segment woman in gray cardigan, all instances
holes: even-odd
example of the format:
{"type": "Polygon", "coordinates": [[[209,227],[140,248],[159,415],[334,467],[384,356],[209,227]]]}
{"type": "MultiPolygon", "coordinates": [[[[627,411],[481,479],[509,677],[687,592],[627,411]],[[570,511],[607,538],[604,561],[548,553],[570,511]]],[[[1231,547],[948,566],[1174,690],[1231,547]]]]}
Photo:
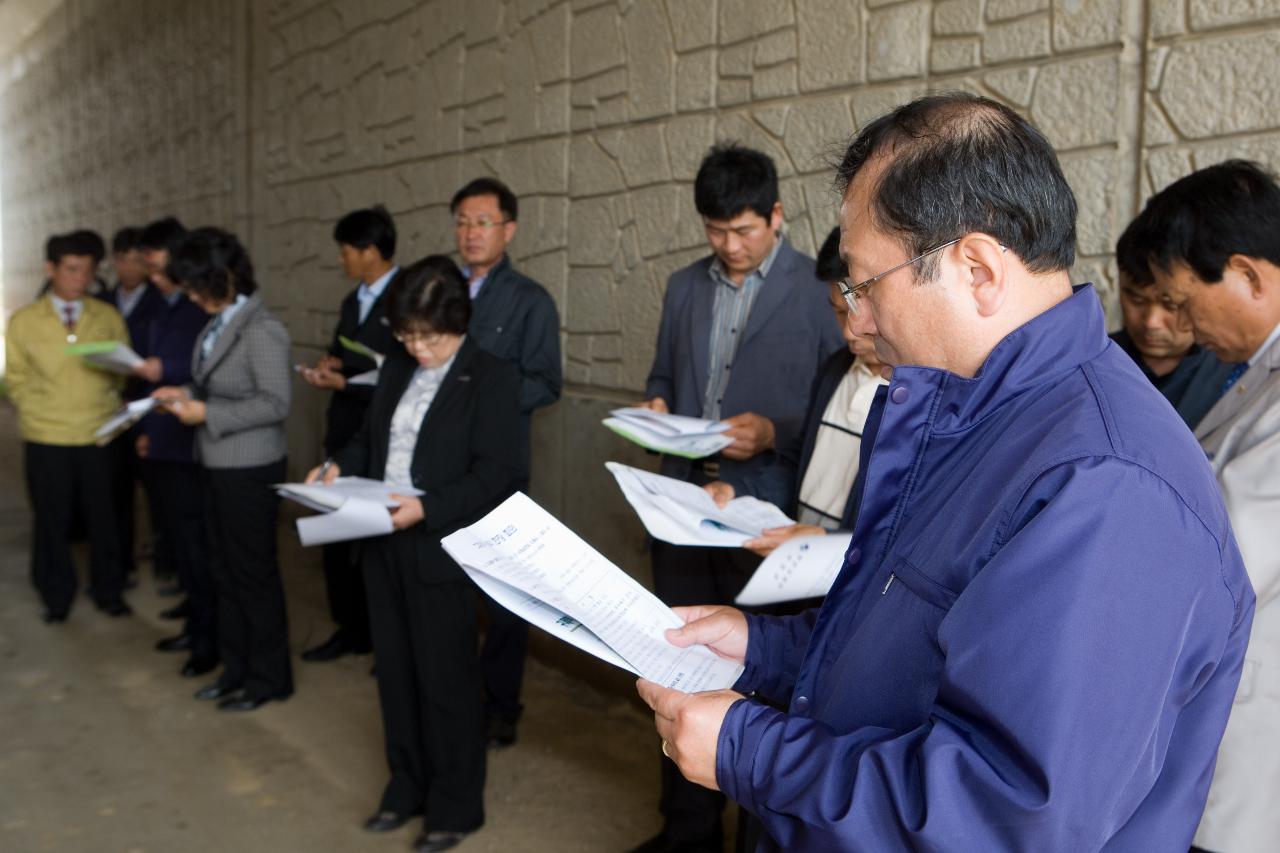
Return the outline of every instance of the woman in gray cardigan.
{"type": "Polygon", "coordinates": [[[166,274],[184,287],[189,298],[213,317],[195,343],[191,386],[160,388],[154,393],[181,422],[197,427],[196,454],[205,471],[211,566],[217,589],[219,651],[224,669],[217,681],[195,693],[197,699],[217,700],[220,710],[251,711],[268,701],[286,699],[293,691],[284,593],[277,558],[276,528],[279,502],[272,485],[285,479],[285,422],[290,406],[290,343],[287,331],[260,301],[249,256],[234,235],[215,228],[193,230],[173,253],[166,274]]]}

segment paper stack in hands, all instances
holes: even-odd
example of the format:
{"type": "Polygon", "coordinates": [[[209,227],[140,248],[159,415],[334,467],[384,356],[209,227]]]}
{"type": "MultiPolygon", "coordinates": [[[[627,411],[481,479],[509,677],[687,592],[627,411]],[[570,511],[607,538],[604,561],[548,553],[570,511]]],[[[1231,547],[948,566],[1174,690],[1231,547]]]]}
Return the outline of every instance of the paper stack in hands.
{"type": "Polygon", "coordinates": [[[746,542],[761,535],[765,529],[787,526],[796,523],[773,504],[749,496],[732,499],[724,508],[719,507],[707,492],[694,484],[608,461],[605,465],[613,474],[626,499],[637,513],[649,534],[662,541],[677,545],[740,547],[746,542]]]}
{"type": "Polygon", "coordinates": [[[758,606],[825,596],[843,567],[845,554],[851,542],[852,534],[845,532],[820,535],[801,536],[787,540],[770,553],[735,599],[736,604],[744,606],[758,606]]]}
{"type": "Polygon", "coordinates": [[[393,528],[389,511],[399,504],[389,496],[396,494],[422,495],[419,489],[393,486],[385,482],[359,477],[338,477],[329,486],[321,483],[288,483],[275,485],[278,495],[325,514],[296,520],[297,528],[302,544],[308,546],[390,534],[393,528]]]}
{"type": "Polygon", "coordinates": [[[660,600],[525,495],[518,492],[478,522],[441,540],[444,548],[476,584],[505,607],[541,629],[601,659],[666,687],[691,692],[728,688],[736,682],[744,667],[720,657],[705,646],[675,647],[664,636],[665,629],[682,627],[683,621],[660,600]]]}
{"type": "Polygon", "coordinates": [[[128,374],[132,372],[133,368],[143,363],[143,359],[127,345],[118,341],[98,341],[72,344],[66,347],[67,354],[81,357],[91,365],[117,373],[128,374]]]}
{"type": "Polygon", "coordinates": [[[717,453],[733,443],[733,439],[723,434],[730,426],[723,422],[657,412],[640,406],[611,410],[611,417],[602,421],[603,425],[619,435],[647,449],[692,459],[701,458],[717,453]]]}
{"type": "Polygon", "coordinates": [[[110,442],[119,434],[129,428],[157,406],[160,401],[150,397],[146,397],[131,402],[121,408],[97,429],[94,434],[97,444],[101,446],[110,442]]]}
{"type": "Polygon", "coordinates": [[[339,335],[338,338],[340,345],[351,352],[374,361],[379,369],[385,360],[385,355],[376,352],[364,344],[345,336],[339,335]]]}

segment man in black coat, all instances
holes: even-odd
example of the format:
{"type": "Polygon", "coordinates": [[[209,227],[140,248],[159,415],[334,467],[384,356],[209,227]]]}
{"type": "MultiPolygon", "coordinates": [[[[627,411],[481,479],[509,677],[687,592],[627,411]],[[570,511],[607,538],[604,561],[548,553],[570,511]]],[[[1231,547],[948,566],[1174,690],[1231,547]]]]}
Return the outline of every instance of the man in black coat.
{"type": "MultiPolygon", "coordinates": [[[[541,285],[514,269],[506,250],[517,232],[518,201],[511,189],[496,179],[484,177],[470,181],[455,194],[451,202],[457,246],[473,303],[468,335],[483,349],[517,366],[520,374],[520,448],[523,476],[516,489],[527,492],[530,463],[531,416],[534,410],[558,401],[562,382],[559,317],[553,298],[541,285]]],[[[486,698],[487,735],[491,746],[505,746],[514,743],[522,706],[519,699],[528,639],[528,623],[485,597],[490,622],[481,655],[486,698]]]]}
{"type": "MultiPolygon", "coordinates": [[[[350,212],[337,222],[333,232],[344,274],[358,285],[343,300],[330,348],[313,367],[303,372],[303,378],[315,387],[334,391],[326,415],[325,452],[330,457],[347,444],[360,428],[373,395],[379,363],[367,355],[368,351],[384,357],[393,347],[392,333],[385,319],[383,295],[400,268],[393,263],[397,236],[393,219],[382,205],[350,212]]],[[[349,542],[335,542],[322,547],[329,610],[337,629],[326,641],[302,653],[304,662],[330,661],[348,654],[362,654],[370,652],[370,629],[365,584],[349,542]]]]}

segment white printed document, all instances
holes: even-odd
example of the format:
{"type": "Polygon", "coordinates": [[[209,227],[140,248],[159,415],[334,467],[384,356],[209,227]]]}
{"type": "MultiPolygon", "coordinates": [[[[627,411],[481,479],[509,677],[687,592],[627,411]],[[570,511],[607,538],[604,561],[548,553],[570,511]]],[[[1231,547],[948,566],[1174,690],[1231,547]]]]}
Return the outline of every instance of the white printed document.
{"type": "Polygon", "coordinates": [[[765,529],[791,525],[796,523],[773,504],[748,496],[733,499],[721,509],[704,489],[694,484],[608,461],[605,465],[613,474],[625,497],[640,518],[646,529],[654,538],[676,545],[738,547],[762,534],[765,529]]]}
{"type": "Polygon", "coordinates": [[[843,566],[844,557],[852,538],[852,533],[829,533],[825,535],[795,537],[785,542],[773,551],[758,568],[735,600],[736,604],[744,606],[758,606],[826,596],[843,566]]]}
{"type": "Polygon", "coordinates": [[[485,591],[498,590],[495,599],[517,615],[591,654],[669,688],[695,692],[732,687],[742,672],[742,665],[720,657],[703,645],[681,649],[666,641],[665,629],[682,627],[683,621],[646,589],[521,492],[516,494],[475,524],[442,539],[443,548],[485,591]]]}
{"type": "Polygon", "coordinates": [[[394,531],[389,510],[399,506],[390,494],[422,495],[421,490],[393,486],[385,482],[358,477],[338,477],[330,485],[294,483],[276,484],[278,495],[325,514],[297,519],[296,523],[301,543],[308,546],[386,535],[394,531]]]}
{"type": "Polygon", "coordinates": [[[611,417],[601,421],[605,426],[617,434],[647,449],[692,459],[701,458],[715,454],[733,443],[733,439],[723,434],[730,427],[723,422],[656,412],[642,407],[631,407],[610,411],[611,417]]]}
{"type": "Polygon", "coordinates": [[[120,433],[128,429],[156,407],[159,401],[149,396],[129,403],[121,408],[97,429],[94,434],[97,444],[104,445],[110,442],[120,433]]]}
{"type": "Polygon", "coordinates": [[[130,374],[133,368],[143,363],[143,359],[127,345],[118,341],[98,341],[69,345],[66,349],[67,353],[81,357],[91,365],[120,374],[130,374]]]}

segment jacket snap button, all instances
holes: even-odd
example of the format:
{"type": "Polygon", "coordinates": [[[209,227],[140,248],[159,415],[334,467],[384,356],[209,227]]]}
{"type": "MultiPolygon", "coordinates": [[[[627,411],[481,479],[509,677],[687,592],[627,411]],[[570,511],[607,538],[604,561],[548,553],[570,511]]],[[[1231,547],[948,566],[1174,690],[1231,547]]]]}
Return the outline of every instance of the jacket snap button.
{"type": "Polygon", "coordinates": [[[861,557],[861,549],[855,546],[849,553],[847,557],[847,563],[851,565],[857,563],[861,557]]]}
{"type": "Polygon", "coordinates": [[[904,386],[895,386],[890,393],[890,399],[895,403],[900,404],[904,403],[909,399],[910,393],[908,389],[904,386]]]}
{"type": "Polygon", "coordinates": [[[807,711],[810,705],[810,701],[808,697],[804,696],[798,696],[792,703],[793,710],[800,713],[807,711]]]}

